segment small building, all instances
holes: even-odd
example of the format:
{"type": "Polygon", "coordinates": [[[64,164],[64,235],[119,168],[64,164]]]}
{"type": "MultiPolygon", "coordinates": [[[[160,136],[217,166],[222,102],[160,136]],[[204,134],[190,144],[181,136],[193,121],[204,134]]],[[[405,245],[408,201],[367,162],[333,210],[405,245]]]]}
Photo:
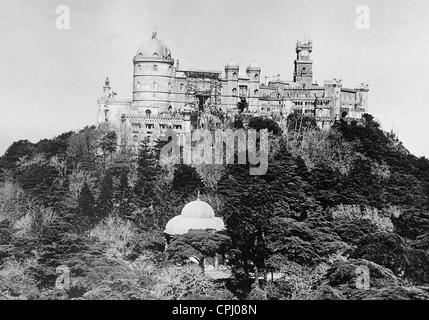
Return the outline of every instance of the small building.
{"type": "Polygon", "coordinates": [[[206,202],[201,200],[198,195],[197,199],[185,205],[181,212],[181,214],[172,218],[166,225],[164,232],[167,239],[168,244],[172,236],[180,235],[184,235],[190,230],[208,230],[221,231],[225,229],[225,226],[222,218],[216,217],[213,208],[206,202]]]}
{"type": "MultiPolygon", "coordinates": [[[[222,218],[216,217],[213,208],[206,202],[201,200],[198,195],[197,199],[185,205],[181,212],[181,214],[172,218],[166,225],[164,232],[167,242],[166,249],[173,237],[187,234],[191,230],[207,230],[214,233],[216,232],[225,230],[225,225],[222,218]]],[[[223,278],[227,269],[225,265],[225,255],[216,254],[214,257],[206,257],[204,260],[204,270],[206,274],[215,278],[223,278]]],[[[189,257],[189,261],[192,262],[199,263],[195,257],[189,257]]],[[[227,278],[231,273],[226,273],[227,278]]]]}

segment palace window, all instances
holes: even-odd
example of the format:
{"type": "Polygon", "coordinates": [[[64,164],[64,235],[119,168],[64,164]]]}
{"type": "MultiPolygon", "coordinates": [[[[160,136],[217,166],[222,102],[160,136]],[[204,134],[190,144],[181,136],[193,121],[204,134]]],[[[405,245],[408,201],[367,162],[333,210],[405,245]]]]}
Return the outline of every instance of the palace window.
{"type": "Polygon", "coordinates": [[[239,89],[240,96],[246,96],[247,94],[247,86],[240,86],[239,89]]]}

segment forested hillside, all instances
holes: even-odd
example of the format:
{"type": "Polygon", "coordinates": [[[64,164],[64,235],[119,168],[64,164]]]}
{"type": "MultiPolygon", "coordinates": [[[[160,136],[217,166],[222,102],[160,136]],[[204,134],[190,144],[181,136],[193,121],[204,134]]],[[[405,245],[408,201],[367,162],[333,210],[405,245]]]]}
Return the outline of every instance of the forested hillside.
{"type": "Polygon", "coordinates": [[[237,127],[266,128],[270,129],[270,150],[268,172],[261,176],[251,176],[246,165],[204,165],[164,164],[159,161],[160,141],[153,149],[144,141],[138,153],[117,148],[117,135],[106,128],[89,127],[35,143],[24,140],[13,143],[0,160],[0,299],[334,299],[429,299],[429,159],[412,156],[393,133],[384,132],[371,115],[365,115],[363,124],[339,122],[329,131],[320,131],[311,118],[292,115],[283,129],[270,119],[256,118],[234,122],[237,127]],[[223,217],[227,230],[214,235],[206,231],[196,231],[174,238],[166,251],[163,230],[168,220],[178,214],[186,203],[195,199],[198,190],[202,200],[211,204],[217,215],[223,217]],[[208,277],[201,266],[186,263],[190,255],[204,259],[220,251],[227,254],[232,275],[229,279],[216,281],[208,277]],[[70,287],[63,289],[56,287],[60,265],[70,269],[70,287]],[[362,266],[369,270],[369,290],[355,286],[362,266]]]}

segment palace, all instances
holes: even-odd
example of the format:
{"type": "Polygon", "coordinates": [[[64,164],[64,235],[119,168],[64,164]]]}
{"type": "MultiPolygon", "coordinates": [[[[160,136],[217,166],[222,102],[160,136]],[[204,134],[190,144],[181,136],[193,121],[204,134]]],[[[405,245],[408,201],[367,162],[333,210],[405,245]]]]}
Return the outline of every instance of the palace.
{"type": "Polygon", "coordinates": [[[188,132],[192,130],[191,113],[195,111],[205,112],[209,109],[215,111],[212,118],[229,118],[241,113],[258,116],[266,116],[276,118],[284,118],[292,112],[296,112],[314,116],[320,128],[329,128],[333,122],[342,118],[349,121],[361,119],[368,106],[368,85],[362,83],[354,88],[345,88],[341,79],[326,80],[322,86],[314,82],[311,54],[313,49],[311,41],[297,42],[294,66],[293,80],[285,81],[278,78],[263,82],[261,78],[261,67],[253,61],[246,67],[245,74],[240,73],[240,65],[232,59],[225,67],[224,72],[207,70],[181,69],[178,60],[173,59],[170,49],[154,33],[151,38],[143,43],[134,57],[133,92],[131,100],[119,100],[112,89],[108,77],[105,83],[103,96],[98,99],[98,125],[106,123],[119,133],[120,143],[136,145],[145,137],[161,134],[165,130],[172,129],[177,132],[188,132]]]}

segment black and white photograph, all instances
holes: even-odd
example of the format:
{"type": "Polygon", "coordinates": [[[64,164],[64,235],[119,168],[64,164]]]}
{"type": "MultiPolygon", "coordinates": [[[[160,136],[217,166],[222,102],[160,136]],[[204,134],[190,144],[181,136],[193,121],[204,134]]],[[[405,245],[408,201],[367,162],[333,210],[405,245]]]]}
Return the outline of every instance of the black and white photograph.
{"type": "Polygon", "coordinates": [[[140,303],[168,301],[158,307],[160,319],[257,318],[273,303],[280,306],[297,301],[429,300],[429,0],[0,0],[0,300],[64,301],[75,300],[136,300],[140,303]]]}

